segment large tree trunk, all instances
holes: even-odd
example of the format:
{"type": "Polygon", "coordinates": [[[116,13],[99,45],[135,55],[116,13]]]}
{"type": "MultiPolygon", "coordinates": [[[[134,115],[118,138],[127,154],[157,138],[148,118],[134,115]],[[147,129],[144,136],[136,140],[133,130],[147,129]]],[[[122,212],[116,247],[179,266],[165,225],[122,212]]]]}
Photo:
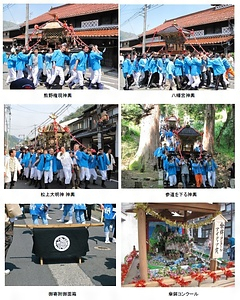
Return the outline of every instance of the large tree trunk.
{"type": "MultiPolygon", "coordinates": [[[[233,115],[234,117],[233,113],[233,109],[229,109],[227,113],[227,118],[225,122],[221,128],[217,137],[216,138],[216,143],[218,147],[220,144],[220,140],[221,142],[222,135],[224,131],[227,127],[230,121],[234,118],[233,115]]],[[[232,107],[235,105],[230,106],[232,107]]]]}
{"type": "Polygon", "coordinates": [[[141,128],[139,144],[138,150],[133,161],[130,164],[130,169],[132,169],[144,171],[146,167],[152,165],[154,160],[153,154],[154,150],[158,147],[159,141],[159,122],[160,112],[159,105],[147,104],[142,105],[143,111],[143,116],[141,120],[140,126],[141,128]]]}
{"type": "Polygon", "coordinates": [[[215,108],[213,104],[206,104],[205,111],[204,131],[203,140],[203,149],[207,151],[209,153],[213,155],[214,151],[214,139],[215,121],[215,108]]]}

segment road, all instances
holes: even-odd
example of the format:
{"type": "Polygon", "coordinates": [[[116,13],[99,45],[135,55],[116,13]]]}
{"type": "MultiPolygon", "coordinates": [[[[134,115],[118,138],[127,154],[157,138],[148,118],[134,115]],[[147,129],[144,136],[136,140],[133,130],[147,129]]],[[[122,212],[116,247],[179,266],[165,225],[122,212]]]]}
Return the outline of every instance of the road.
{"type": "MultiPolygon", "coordinates": [[[[30,229],[14,228],[14,238],[6,259],[6,268],[11,270],[10,274],[5,277],[5,285],[8,286],[116,286],[116,243],[104,244],[104,236],[103,227],[89,227],[89,251],[86,256],[82,257],[82,262],[80,265],[73,260],[63,261],[57,261],[56,259],[52,262],[46,260],[43,265],[39,265],[39,258],[32,254],[32,233],[30,229]]],[[[50,225],[56,223],[56,219],[60,218],[62,214],[57,203],[50,206],[49,216],[53,218],[49,222],[50,225]]],[[[15,224],[33,224],[29,213],[26,213],[26,219],[15,220],[15,224]]],[[[101,213],[99,210],[92,210],[92,223],[99,222],[101,213]]]]}
{"type": "MultiPolygon", "coordinates": [[[[18,180],[15,184],[14,189],[38,189],[39,187],[40,186],[36,187],[35,186],[34,184],[30,185],[30,181],[24,180],[26,179],[22,180],[18,179],[18,180]]],[[[114,189],[118,189],[118,177],[117,173],[114,173],[113,172],[111,181],[105,181],[106,189],[114,189]]],[[[100,176],[98,176],[96,182],[97,185],[93,185],[92,182],[92,178],[88,187],[90,189],[105,189],[101,185],[102,181],[100,176]]],[[[52,183],[47,187],[50,189],[65,189],[65,185],[63,184],[60,185],[59,182],[58,183],[55,177],[52,183]]],[[[81,183],[81,188],[85,189],[85,183],[81,183]]],[[[42,187],[44,190],[45,186],[42,182],[42,187]]]]}
{"type": "MultiPolygon", "coordinates": [[[[111,70],[108,68],[104,68],[103,66],[102,71],[102,79],[103,89],[106,90],[117,90],[118,88],[118,74],[115,70],[111,70]]],[[[9,89],[9,85],[6,85],[6,81],[8,74],[8,70],[6,65],[3,65],[3,89],[9,89]]],[[[39,85],[41,86],[38,86],[37,90],[47,90],[45,86],[43,85],[39,85]]],[[[84,89],[88,90],[87,86],[88,82],[86,80],[84,84],[84,89]]],[[[90,74],[87,70],[86,74],[86,78],[90,78],[90,74]]],[[[63,86],[63,90],[68,90],[69,92],[69,88],[65,86],[63,86]]]]}

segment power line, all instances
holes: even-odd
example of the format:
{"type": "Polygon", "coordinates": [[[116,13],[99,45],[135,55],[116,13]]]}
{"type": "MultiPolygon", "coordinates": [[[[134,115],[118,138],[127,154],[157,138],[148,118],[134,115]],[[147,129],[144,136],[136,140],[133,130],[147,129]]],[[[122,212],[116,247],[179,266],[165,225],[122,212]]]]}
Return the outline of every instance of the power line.
{"type": "Polygon", "coordinates": [[[8,10],[16,4],[4,4],[3,7],[3,11],[8,10]]]}
{"type": "MultiPolygon", "coordinates": [[[[59,109],[54,112],[54,114],[58,117],[60,117],[70,106],[71,108],[71,104],[65,105],[66,104],[62,105],[59,109]]],[[[34,132],[35,134],[35,128],[45,126],[47,124],[51,121],[53,120],[50,117],[48,118],[40,124],[38,125],[35,124],[34,127],[34,129],[31,130],[27,136],[31,136],[34,132]]],[[[50,111],[49,114],[51,113],[50,111]]]]}
{"type": "Polygon", "coordinates": [[[16,21],[12,14],[11,10],[10,9],[10,8],[16,5],[14,4],[6,4],[5,6],[4,4],[3,11],[9,10],[8,11],[10,15],[11,15],[12,19],[14,22],[15,24],[16,22],[16,21]]]}
{"type": "MultiPolygon", "coordinates": [[[[139,10],[129,18],[123,22],[120,26],[122,27],[128,23],[128,22],[132,21],[140,16],[144,16],[145,5],[141,7],[140,10],[139,10]]],[[[151,4],[153,5],[149,4],[151,5],[146,5],[147,9],[148,13],[149,12],[158,8],[162,6],[163,6],[163,4],[159,5],[157,4],[155,5],[151,4]]]]}

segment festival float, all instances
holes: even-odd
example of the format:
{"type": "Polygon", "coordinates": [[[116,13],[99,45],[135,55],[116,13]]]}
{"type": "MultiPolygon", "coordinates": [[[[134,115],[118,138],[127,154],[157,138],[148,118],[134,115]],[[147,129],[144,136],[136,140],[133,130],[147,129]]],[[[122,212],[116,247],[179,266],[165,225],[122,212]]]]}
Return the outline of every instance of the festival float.
{"type": "Polygon", "coordinates": [[[52,114],[51,113],[50,118],[54,121],[43,127],[39,127],[38,130],[39,135],[38,136],[38,144],[42,146],[44,148],[54,148],[56,151],[59,147],[59,145],[69,148],[70,146],[70,131],[69,127],[63,127],[56,121],[57,117],[56,115],[52,114]]]}
{"type": "Polygon", "coordinates": [[[134,246],[132,252],[125,257],[121,270],[121,279],[123,287],[190,287],[234,286],[235,266],[233,261],[227,261],[223,259],[224,245],[224,231],[226,219],[221,214],[219,204],[215,203],[136,203],[132,209],[129,209],[125,212],[132,213],[136,213],[138,228],[138,237],[139,251],[134,246]],[[189,233],[206,225],[212,225],[212,236],[209,240],[209,254],[202,249],[198,249],[189,233]]]}
{"type": "Polygon", "coordinates": [[[61,22],[58,18],[57,14],[48,14],[54,17],[47,22],[41,25],[35,24],[32,32],[29,37],[28,42],[26,46],[29,50],[37,46],[40,50],[45,51],[50,47],[57,49],[59,44],[66,43],[70,52],[77,51],[79,47],[86,45],[82,40],[75,32],[73,25],[69,24],[65,21],[61,22]]]}

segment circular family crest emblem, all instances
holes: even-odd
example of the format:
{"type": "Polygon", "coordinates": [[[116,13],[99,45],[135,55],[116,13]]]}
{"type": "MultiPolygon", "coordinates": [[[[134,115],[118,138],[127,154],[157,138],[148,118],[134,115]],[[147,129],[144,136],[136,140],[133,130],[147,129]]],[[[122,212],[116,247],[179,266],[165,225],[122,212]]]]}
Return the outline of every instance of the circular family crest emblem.
{"type": "Polygon", "coordinates": [[[54,243],[54,248],[58,251],[66,251],[70,246],[70,241],[68,237],[64,235],[59,235],[59,236],[55,238],[54,243]]]}

